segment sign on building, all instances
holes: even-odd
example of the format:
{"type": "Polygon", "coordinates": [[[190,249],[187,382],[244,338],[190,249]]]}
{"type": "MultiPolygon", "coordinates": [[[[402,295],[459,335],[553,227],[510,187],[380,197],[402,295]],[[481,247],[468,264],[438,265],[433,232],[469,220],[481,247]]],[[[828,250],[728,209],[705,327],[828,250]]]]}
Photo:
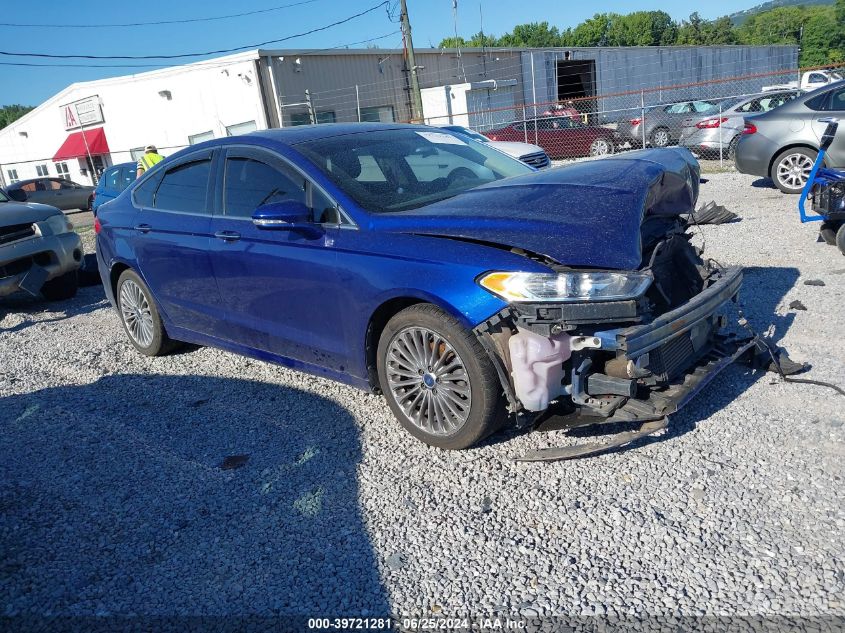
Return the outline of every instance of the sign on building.
{"type": "Polygon", "coordinates": [[[89,125],[103,123],[104,119],[98,96],[95,95],[91,97],[61,106],[62,115],[66,130],[70,130],[89,125]]]}

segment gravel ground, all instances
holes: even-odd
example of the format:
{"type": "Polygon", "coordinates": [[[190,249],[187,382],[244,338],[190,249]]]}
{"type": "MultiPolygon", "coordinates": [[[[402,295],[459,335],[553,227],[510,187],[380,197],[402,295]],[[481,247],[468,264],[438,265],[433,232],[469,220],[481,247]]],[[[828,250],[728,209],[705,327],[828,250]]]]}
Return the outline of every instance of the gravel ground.
{"type": "MultiPolygon", "coordinates": [[[[525,464],[511,460],[528,449],[596,439],[587,433],[501,433],[479,448],[455,454],[425,447],[400,430],[382,399],[344,386],[212,349],[194,349],[153,360],[134,353],[99,288],[93,286],[67,302],[51,305],[18,295],[0,302],[0,598],[4,614],[388,614],[425,616],[470,614],[769,615],[845,615],[845,505],[843,501],[845,399],[822,387],[788,384],[737,366],[725,372],[683,412],[673,416],[667,433],[615,452],[569,463],[525,464]],[[249,456],[241,468],[223,469],[225,457],[249,456]]],[[[715,200],[742,214],[741,223],[702,228],[701,237],[711,258],[748,267],[742,304],[755,329],[774,325],[774,335],[795,360],[813,363],[806,377],[844,383],[845,349],[841,342],[845,299],[845,260],[836,249],[814,242],[818,226],[798,224],[796,200],[739,173],[719,173],[702,187],[701,202],[715,200]],[[807,311],[789,310],[792,300],[801,300],[807,311]],[[804,285],[815,278],[825,286],[804,285]]]]}

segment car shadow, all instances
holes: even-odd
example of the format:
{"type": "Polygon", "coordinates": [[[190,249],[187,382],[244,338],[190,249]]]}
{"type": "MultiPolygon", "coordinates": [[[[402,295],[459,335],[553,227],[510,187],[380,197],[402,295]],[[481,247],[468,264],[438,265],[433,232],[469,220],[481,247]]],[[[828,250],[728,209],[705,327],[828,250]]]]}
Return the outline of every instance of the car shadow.
{"type": "Polygon", "coordinates": [[[321,395],[254,381],[191,375],[112,375],[88,385],[59,387],[0,398],[0,458],[0,531],[3,535],[0,575],[5,615],[294,615],[387,616],[390,606],[360,507],[356,471],[362,453],[356,422],[344,408],[321,395]]]}
{"type": "MultiPolygon", "coordinates": [[[[759,267],[746,267],[744,271],[743,289],[740,293],[739,310],[728,309],[729,317],[735,320],[741,315],[748,319],[750,328],[756,333],[766,335],[775,345],[781,340],[794,322],[795,313],[779,315],[776,311],[782,300],[795,285],[800,274],[797,268],[759,267]],[[753,300],[743,299],[752,296],[753,300]]],[[[664,434],[645,437],[618,448],[609,450],[605,454],[638,449],[649,444],[671,440],[694,430],[699,423],[705,421],[732,402],[768,373],[763,369],[756,369],[744,362],[737,362],[725,370],[708,385],[682,410],[670,416],[668,429],[664,434]]],[[[616,423],[575,428],[568,431],[566,436],[580,438],[598,438],[636,429],[640,423],[616,423]]],[[[748,330],[737,325],[730,329],[741,335],[751,335],[748,330]]],[[[793,359],[800,362],[811,359],[793,359]]]]}
{"type": "Polygon", "coordinates": [[[36,297],[24,292],[18,292],[0,299],[0,334],[9,334],[19,332],[27,328],[38,324],[59,322],[71,317],[92,312],[98,309],[109,305],[101,285],[93,287],[80,288],[76,296],[71,299],[60,301],[48,301],[41,296],[36,297]],[[22,319],[13,325],[4,326],[4,321],[11,315],[17,315],[22,319]],[[61,316],[51,316],[44,318],[38,318],[42,315],[62,312],[61,316]]]}
{"type": "Polygon", "coordinates": [[[773,189],[777,189],[772,179],[768,178],[761,178],[754,180],[751,184],[751,186],[756,188],[773,189]]]}

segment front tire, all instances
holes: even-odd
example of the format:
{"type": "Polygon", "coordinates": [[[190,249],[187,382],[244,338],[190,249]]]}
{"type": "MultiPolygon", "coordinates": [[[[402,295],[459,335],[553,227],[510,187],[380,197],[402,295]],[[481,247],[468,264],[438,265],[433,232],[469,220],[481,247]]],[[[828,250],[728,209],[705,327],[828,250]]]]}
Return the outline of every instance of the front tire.
{"type": "Polygon", "coordinates": [[[785,150],[778,155],[773,162],[770,173],[770,177],[782,192],[790,194],[799,194],[804,186],[817,156],[817,151],[806,148],[799,147],[785,150]]]}
{"type": "Polygon", "coordinates": [[[42,295],[49,301],[57,301],[70,299],[76,295],[78,290],[78,275],[76,270],[72,270],[60,276],[48,281],[42,286],[41,291],[42,295]]]}
{"type": "Polygon", "coordinates": [[[394,415],[412,435],[429,445],[444,449],[465,449],[475,444],[496,430],[503,422],[506,415],[501,386],[492,363],[477,339],[455,319],[436,306],[428,304],[416,304],[403,310],[390,319],[380,337],[377,354],[378,375],[382,390],[394,415]]]}
{"type": "Polygon", "coordinates": [[[845,222],[839,228],[836,234],[836,245],[842,254],[845,255],[845,222]]]}
{"type": "Polygon", "coordinates": [[[165,355],[179,345],[167,336],[156,304],[149,289],[142,279],[134,271],[126,269],[120,276],[116,285],[115,295],[119,314],[124,328],[133,346],[141,353],[148,356],[165,355]]]}

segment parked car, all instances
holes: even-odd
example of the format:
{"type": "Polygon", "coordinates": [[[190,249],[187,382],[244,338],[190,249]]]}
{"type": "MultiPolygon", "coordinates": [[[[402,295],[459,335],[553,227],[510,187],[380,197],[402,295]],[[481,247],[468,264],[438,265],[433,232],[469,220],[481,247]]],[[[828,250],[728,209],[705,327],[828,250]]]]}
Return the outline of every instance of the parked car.
{"type": "Polygon", "coordinates": [[[211,140],[173,154],[101,209],[96,221],[98,265],[108,298],[114,305],[132,346],[150,357],[169,352],[178,341],[215,346],[383,393],[395,416],[410,433],[428,444],[453,450],[471,446],[507,422],[507,412],[538,416],[554,400],[574,413],[610,421],[654,420],[677,409],[735,357],[720,335],[718,312],[740,289],[742,272],[698,257],[679,215],[694,210],[699,184],[699,167],[687,149],[652,150],[540,172],[483,144],[441,129],[414,125],[359,123],[295,127],[211,140]]]}
{"type": "MultiPolygon", "coordinates": [[[[807,179],[818,152],[820,140],[826,128],[825,118],[845,118],[845,80],[799,97],[769,112],[745,118],[745,128],[736,147],[736,167],[740,172],[770,178],[782,192],[794,194],[800,193],[807,179]]],[[[828,167],[845,167],[845,136],[839,135],[834,140],[826,155],[825,160],[828,167]]]]}
{"type": "Polygon", "coordinates": [[[716,113],[698,114],[684,119],[680,135],[679,144],[703,156],[709,157],[722,155],[727,158],[733,158],[737,144],[744,128],[744,116],[767,112],[790,101],[803,93],[798,90],[779,91],[775,91],[749,96],[727,99],[721,102],[716,113]]]}
{"type": "Polygon", "coordinates": [[[81,209],[91,209],[93,199],[94,187],[78,184],[65,178],[56,178],[44,177],[40,178],[19,181],[8,186],[7,193],[14,201],[36,203],[49,205],[62,210],[81,209]]]}
{"type": "Polygon", "coordinates": [[[621,142],[627,142],[636,147],[642,147],[645,139],[645,144],[654,147],[665,147],[676,143],[681,135],[681,129],[685,120],[692,114],[708,114],[718,110],[718,102],[711,100],[694,100],[647,107],[643,116],[642,111],[635,111],[632,116],[624,118],[618,121],[616,133],[621,142]]]}
{"type": "Polygon", "coordinates": [[[552,159],[561,159],[588,156],[601,156],[613,154],[615,150],[615,136],[613,130],[599,126],[590,126],[568,116],[554,116],[512,123],[506,126],[484,132],[485,136],[494,141],[515,141],[534,140],[552,159]]]}
{"type": "Polygon", "coordinates": [[[475,140],[479,142],[487,143],[492,147],[537,169],[542,169],[550,166],[551,162],[548,156],[542,148],[536,145],[522,142],[498,141],[493,141],[478,132],[462,126],[447,124],[436,126],[475,140]]]}
{"type": "Polygon", "coordinates": [[[110,167],[104,171],[93,194],[92,209],[95,215],[100,205],[113,199],[136,179],[137,167],[137,163],[133,162],[127,162],[110,167]]]}
{"type": "Polygon", "coordinates": [[[843,80],[843,75],[832,70],[814,70],[805,72],[802,74],[800,82],[796,81],[775,85],[763,86],[761,91],[776,91],[800,88],[805,91],[809,91],[826,86],[832,83],[843,80]]]}
{"type": "Polygon", "coordinates": [[[14,201],[0,189],[0,298],[22,289],[36,296],[40,291],[47,300],[60,300],[75,296],[78,287],[77,271],[82,261],[82,248],[80,238],[64,213],[56,208],[41,204],[19,203],[14,201]]]}

